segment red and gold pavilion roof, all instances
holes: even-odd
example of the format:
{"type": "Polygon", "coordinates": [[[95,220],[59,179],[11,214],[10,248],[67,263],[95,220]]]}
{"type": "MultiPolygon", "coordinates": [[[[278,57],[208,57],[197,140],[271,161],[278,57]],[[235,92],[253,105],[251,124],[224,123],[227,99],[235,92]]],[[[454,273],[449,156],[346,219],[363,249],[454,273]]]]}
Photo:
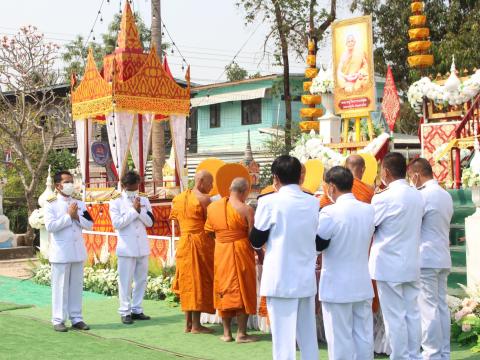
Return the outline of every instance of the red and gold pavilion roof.
{"type": "Polygon", "coordinates": [[[107,55],[104,59],[103,75],[98,71],[91,49],[88,55],[84,76],[78,87],[72,91],[72,119],[83,119],[102,116],[115,111],[141,113],[153,113],[159,115],[188,114],[190,109],[190,94],[189,69],[187,70],[186,79],[188,84],[187,88],[181,88],[164,68],[153,46],[149,53],[144,53],[132,11],[127,0],[126,1],[118,37],[118,45],[113,54],[107,55]]]}

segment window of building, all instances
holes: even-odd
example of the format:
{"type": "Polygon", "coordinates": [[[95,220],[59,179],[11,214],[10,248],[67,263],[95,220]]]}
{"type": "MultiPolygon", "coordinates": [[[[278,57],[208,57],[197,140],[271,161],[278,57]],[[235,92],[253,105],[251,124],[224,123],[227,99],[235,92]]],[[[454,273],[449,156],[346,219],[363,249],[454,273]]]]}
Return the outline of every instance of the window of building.
{"type": "Polygon", "coordinates": [[[245,100],[241,102],[242,115],[241,124],[244,125],[261,124],[261,99],[255,99],[253,100],[245,100]]]}
{"type": "Polygon", "coordinates": [[[210,128],[218,128],[221,126],[220,115],[220,105],[222,104],[214,104],[210,105],[210,128]]]}

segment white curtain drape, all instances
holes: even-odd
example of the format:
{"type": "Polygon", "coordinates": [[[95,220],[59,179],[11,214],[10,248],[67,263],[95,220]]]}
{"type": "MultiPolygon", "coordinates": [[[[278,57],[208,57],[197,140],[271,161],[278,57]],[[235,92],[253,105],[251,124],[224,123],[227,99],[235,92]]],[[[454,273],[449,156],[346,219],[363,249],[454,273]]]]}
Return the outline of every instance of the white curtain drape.
{"type": "Polygon", "coordinates": [[[186,115],[170,115],[170,124],[173,143],[174,148],[175,152],[175,159],[176,161],[175,166],[181,180],[180,183],[181,190],[183,191],[186,186],[183,171],[185,158],[186,140],[186,115]]]}
{"type": "Polygon", "coordinates": [[[77,156],[80,161],[80,170],[82,178],[82,182],[83,186],[86,186],[86,176],[85,172],[86,166],[86,150],[90,151],[92,140],[92,122],[90,119],[88,122],[88,130],[86,134],[85,124],[86,120],[84,119],[75,120],[75,128],[77,143],[77,156]],[[88,145],[85,141],[85,137],[88,133],[88,145]]]}
{"type": "Polygon", "coordinates": [[[135,115],[130,113],[122,112],[117,112],[115,113],[111,113],[107,116],[106,121],[107,130],[112,158],[112,159],[117,170],[118,175],[121,176],[124,163],[127,158],[129,146],[133,139],[133,133],[136,122],[135,115]]]}
{"type": "MultiPolygon", "coordinates": [[[[145,169],[146,167],[148,156],[149,145],[154,114],[143,114],[142,118],[143,130],[143,168],[145,169]]],[[[130,150],[135,167],[138,171],[140,169],[139,150],[139,134],[138,123],[134,128],[132,142],[130,150]]]]}

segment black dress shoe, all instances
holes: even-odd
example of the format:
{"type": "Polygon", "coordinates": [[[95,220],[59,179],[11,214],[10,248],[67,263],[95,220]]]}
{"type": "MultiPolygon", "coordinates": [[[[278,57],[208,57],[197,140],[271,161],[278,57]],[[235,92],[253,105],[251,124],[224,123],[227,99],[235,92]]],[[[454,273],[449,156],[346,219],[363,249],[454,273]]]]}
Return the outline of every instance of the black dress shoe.
{"type": "Polygon", "coordinates": [[[151,318],[151,317],[146,315],[143,313],[138,314],[132,313],[132,319],[135,320],[150,320],[151,318]]]}
{"type": "Polygon", "coordinates": [[[60,332],[67,332],[68,330],[66,326],[62,323],[58,324],[55,324],[53,327],[55,331],[60,332]]]}
{"type": "Polygon", "coordinates": [[[79,322],[74,324],[72,324],[72,329],[81,330],[85,330],[83,331],[90,330],[90,328],[87,324],[82,321],[79,322]]]}
{"type": "Polygon", "coordinates": [[[121,320],[123,324],[133,324],[132,316],[131,315],[127,315],[125,316],[121,316],[121,320]]]}

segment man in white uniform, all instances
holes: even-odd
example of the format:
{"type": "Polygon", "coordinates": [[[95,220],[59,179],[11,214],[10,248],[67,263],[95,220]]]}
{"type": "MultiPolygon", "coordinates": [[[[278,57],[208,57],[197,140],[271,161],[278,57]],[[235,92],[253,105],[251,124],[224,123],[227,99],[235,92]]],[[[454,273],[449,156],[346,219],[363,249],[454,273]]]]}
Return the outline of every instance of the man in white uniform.
{"type": "Polygon", "coordinates": [[[56,193],[49,198],[45,207],[45,223],[46,229],[51,235],[49,253],[49,260],[51,264],[52,312],[52,322],[55,331],[66,332],[65,322],[69,317],[73,329],[82,330],[89,330],[88,325],[83,321],[82,312],[83,269],[87,254],[81,229],[91,229],[94,223],[83,202],[71,197],[74,191],[73,178],[72,174],[67,171],[59,171],[54,177],[56,193]]]}
{"type": "Polygon", "coordinates": [[[392,351],[389,359],[396,360],[414,360],[422,358],[420,352],[421,334],[420,315],[418,305],[420,265],[419,251],[421,227],[424,205],[422,196],[419,191],[409,185],[405,180],[407,167],[406,160],[402,154],[393,152],[386,155],[382,162],[381,171],[381,180],[387,187],[384,191],[374,196],[372,201],[375,211],[375,222],[376,230],[369,261],[370,274],[377,282],[380,303],[385,324],[386,336],[392,351]]]}
{"type": "Polygon", "coordinates": [[[450,359],[450,315],[447,300],[447,279],[450,272],[451,264],[449,245],[449,236],[450,224],[453,213],[453,202],[450,194],[441,187],[433,177],[432,167],[426,159],[417,158],[409,166],[408,173],[412,186],[418,188],[425,201],[425,206],[421,231],[420,256],[420,289],[419,303],[422,321],[422,340],[423,356],[424,360],[450,359]]]}
{"type": "Polygon", "coordinates": [[[352,173],[346,168],[338,166],[332,168],[326,173],[325,180],[328,196],[334,204],[323,208],[320,213],[317,234],[323,244],[322,259],[322,267],[319,288],[319,298],[322,303],[322,311],[329,356],[329,360],[368,360],[374,358],[374,351],[372,301],[374,294],[368,267],[369,248],[374,230],[374,210],[372,205],[358,201],[351,192],[354,179],[352,173]]]}
{"type": "Polygon", "coordinates": [[[117,233],[118,238],[116,251],[118,258],[119,292],[120,306],[118,310],[123,324],[132,324],[134,320],[148,320],[151,318],[143,313],[142,303],[147,282],[150,246],[147,236],[146,227],[152,227],[154,220],[151,206],[147,197],[139,195],[138,190],[140,182],[140,177],[135,171],[129,171],[121,179],[123,191],[110,201],[109,207],[112,223],[117,233]],[[132,296],[132,279],[135,285],[132,296]]]}
{"type": "Polygon", "coordinates": [[[301,167],[299,160],[287,155],[276,158],[272,165],[272,172],[274,179],[274,186],[278,191],[259,198],[253,228],[250,235],[250,240],[254,248],[259,249],[266,243],[266,251],[264,259],[260,291],[260,296],[266,296],[272,335],[273,358],[277,360],[294,360],[296,356],[296,343],[298,343],[302,360],[318,359],[318,345],[316,335],[315,306],[316,282],[315,270],[316,258],[316,234],[318,223],[319,202],[314,197],[303,192],[299,186],[301,167]]]}

